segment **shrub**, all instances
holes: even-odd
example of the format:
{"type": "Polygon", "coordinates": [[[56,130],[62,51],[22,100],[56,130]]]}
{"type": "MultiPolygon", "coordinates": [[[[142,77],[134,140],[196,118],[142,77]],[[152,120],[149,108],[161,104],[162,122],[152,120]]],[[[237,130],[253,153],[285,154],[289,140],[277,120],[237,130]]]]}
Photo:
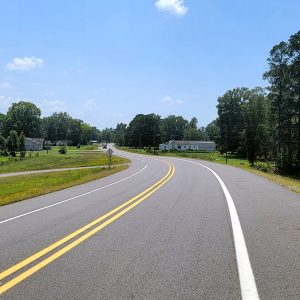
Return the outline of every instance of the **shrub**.
{"type": "Polygon", "coordinates": [[[60,146],[60,147],[58,151],[60,154],[66,154],[67,152],[66,146],[60,146]]]}

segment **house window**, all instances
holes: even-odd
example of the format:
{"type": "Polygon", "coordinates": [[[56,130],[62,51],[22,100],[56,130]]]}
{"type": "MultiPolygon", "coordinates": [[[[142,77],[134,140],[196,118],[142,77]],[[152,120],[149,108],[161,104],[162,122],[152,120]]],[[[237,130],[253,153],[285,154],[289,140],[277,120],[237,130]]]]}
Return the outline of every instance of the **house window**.
{"type": "Polygon", "coordinates": [[[181,149],[181,146],[178,146],[178,149],[181,149]]]}

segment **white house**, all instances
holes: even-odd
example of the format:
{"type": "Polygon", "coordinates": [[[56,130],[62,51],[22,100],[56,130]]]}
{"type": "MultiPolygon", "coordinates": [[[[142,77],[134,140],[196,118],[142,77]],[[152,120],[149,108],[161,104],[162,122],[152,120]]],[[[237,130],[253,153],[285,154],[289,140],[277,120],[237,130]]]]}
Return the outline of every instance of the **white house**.
{"type": "Polygon", "coordinates": [[[26,137],[25,140],[25,147],[26,151],[39,151],[43,150],[43,147],[44,139],[40,138],[30,138],[26,137]]]}
{"type": "Polygon", "coordinates": [[[216,150],[216,145],[214,142],[208,141],[191,141],[173,140],[168,141],[170,142],[164,143],[159,145],[159,149],[162,150],[166,150],[189,151],[187,150],[201,151],[212,152],[216,150]]]}

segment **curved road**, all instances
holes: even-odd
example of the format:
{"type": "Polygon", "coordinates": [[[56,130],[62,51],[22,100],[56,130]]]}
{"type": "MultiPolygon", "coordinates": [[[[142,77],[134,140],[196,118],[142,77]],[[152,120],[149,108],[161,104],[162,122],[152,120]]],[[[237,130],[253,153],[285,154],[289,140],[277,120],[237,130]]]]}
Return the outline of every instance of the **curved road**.
{"type": "Polygon", "coordinates": [[[68,189],[6,206],[0,208],[0,272],[0,291],[2,299],[300,299],[300,197],[286,189],[255,175],[236,168],[201,161],[135,155],[115,150],[115,154],[131,158],[132,163],[129,169],[106,178],[68,189]]]}

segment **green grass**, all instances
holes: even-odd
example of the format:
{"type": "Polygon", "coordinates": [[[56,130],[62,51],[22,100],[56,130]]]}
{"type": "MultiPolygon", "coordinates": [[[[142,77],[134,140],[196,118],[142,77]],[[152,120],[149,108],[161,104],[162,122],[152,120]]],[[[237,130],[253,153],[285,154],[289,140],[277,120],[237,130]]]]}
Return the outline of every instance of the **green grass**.
{"type": "Polygon", "coordinates": [[[3,162],[1,163],[8,161],[9,159],[9,157],[5,156],[0,156],[0,163],[3,162]]]}
{"type": "Polygon", "coordinates": [[[39,174],[20,176],[1,178],[0,183],[0,206],[42,195],[59,190],[81,184],[108,176],[126,169],[129,167],[125,165],[121,166],[112,167],[111,170],[98,168],[94,169],[86,169],[39,174]]]}
{"type": "MultiPolygon", "coordinates": [[[[274,173],[274,164],[268,164],[262,161],[258,161],[254,167],[250,165],[247,159],[240,158],[232,155],[228,155],[228,159],[227,164],[231,166],[238,167],[248,171],[264,177],[299,194],[300,194],[300,179],[288,176],[284,176],[280,175],[274,173]]],[[[225,155],[222,155],[218,152],[209,153],[175,152],[167,152],[157,151],[157,155],[163,156],[180,157],[190,158],[209,161],[222,164],[226,164],[226,160],[225,155]]],[[[153,152],[148,152],[143,149],[141,151],[138,149],[127,147],[117,147],[122,150],[134,153],[149,155],[153,154],[153,152]]]]}
{"type": "MultiPolygon", "coordinates": [[[[99,144],[95,144],[93,145],[81,145],[80,148],[78,148],[75,146],[66,146],[67,150],[75,150],[79,151],[92,150],[97,150],[99,148],[99,144]]],[[[52,150],[54,150],[59,151],[57,150],[61,147],[59,146],[54,146],[53,145],[52,150]]]]}
{"type": "MultiPolygon", "coordinates": [[[[26,160],[21,160],[18,158],[11,158],[8,160],[0,161],[0,173],[7,173],[37,170],[78,167],[96,166],[107,165],[108,163],[108,158],[107,154],[103,153],[97,153],[93,152],[89,153],[72,152],[70,151],[65,154],[59,154],[56,149],[51,150],[47,154],[46,150],[38,152],[39,157],[33,157],[24,159],[26,160]]],[[[114,156],[112,158],[112,164],[120,164],[127,163],[130,161],[127,159],[114,156]]]]}

